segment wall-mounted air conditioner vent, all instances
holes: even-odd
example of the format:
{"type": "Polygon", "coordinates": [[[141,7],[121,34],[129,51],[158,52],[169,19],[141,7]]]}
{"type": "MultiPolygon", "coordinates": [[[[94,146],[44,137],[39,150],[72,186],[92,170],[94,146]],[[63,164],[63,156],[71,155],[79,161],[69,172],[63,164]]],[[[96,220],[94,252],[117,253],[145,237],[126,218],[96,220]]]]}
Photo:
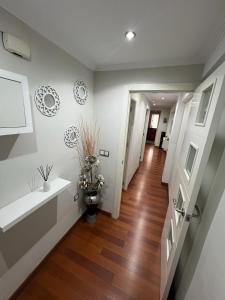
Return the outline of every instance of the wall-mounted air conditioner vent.
{"type": "Polygon", "coordinates": [[[22,57],[25,59],[30,60],[31,55],[31,51],[29,45],[23,41],[16,37],[8,33],[4,32],[3,33],[3,44],[6,50],[12,53],[22,57]]]}

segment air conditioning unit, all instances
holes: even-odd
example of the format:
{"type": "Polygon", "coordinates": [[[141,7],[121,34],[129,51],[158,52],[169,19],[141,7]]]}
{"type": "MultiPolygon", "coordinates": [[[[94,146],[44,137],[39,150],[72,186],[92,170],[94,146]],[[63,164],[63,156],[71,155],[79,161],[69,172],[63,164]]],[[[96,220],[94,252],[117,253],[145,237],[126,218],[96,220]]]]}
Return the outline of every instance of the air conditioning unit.
{"type": "Polygon", "coordinates": [[[8,33],[4,32],[3,33],[3,44],[5,49],[10,52],[24,58],[25,59],[30,60],[31,55],[31,51],[29,45],[23,41],[16,37],[8,33]]]}

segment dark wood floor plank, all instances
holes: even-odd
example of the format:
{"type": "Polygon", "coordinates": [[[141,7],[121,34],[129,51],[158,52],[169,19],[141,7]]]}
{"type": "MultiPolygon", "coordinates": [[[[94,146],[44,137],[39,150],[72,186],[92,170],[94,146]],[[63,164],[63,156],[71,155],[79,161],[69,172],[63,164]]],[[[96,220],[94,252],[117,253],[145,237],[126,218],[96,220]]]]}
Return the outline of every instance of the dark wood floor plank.
{"type": "Polygon", "coordinates": [[[82,281],[87,283],[87,289],[89,285],[93,287],[95,287],[105,295],[111,298],[116,297],[120,300],[125,299],[130,299],[127,294],[123,292],[124,291],[112,285],[112,284],[104,280],[100,277],[96,276],[96,274],[91,272],[88,270],[84,268],[79,264],[74,261],[75,260],[72,261],[67,257],[63,255],[57,251],[50,259],[61,265],[64,268],[69,270],[78,276],[82,281]]]}
{"type": "Polygon", "coordinates": [[[131,293],[136,300],[158,300],[159,298],[159,294],[158,283],[157,285],[153,284],[150,280],[147,284],[146,281],[142,281],[138,280],[138,282],[135,277],[131,276],[130,277],[125,274],[121,272],[121,273],[115,276],[113,283],[115,287],[121,288],[127,293],[131,293]]]}
{"type": "Polygon", "coordinates": [[[76,263],[81,265],[84,268],[88,270],[104,280],[108,281],[106,282],[110,282],[113,280],[113,276],[114,274],[103,267],[82,255],[75,251],[71,249],[67,248],[61,250],[65,256],[66,255],[70,260],[77,262],[76,263]]]}
{"type": "Polygon", "coordinates": [[[78,290],[75,290],[68,285],[65,281],[59,278],[58,278],[56,274],[52,275],[46,264],[46,268],[41,270],[37,275],[35,279],[39,284],[40,288],[43,287],[51,294],[58,299],[72,299],[83,300],[81,295],[78,290]]]}
{"type": "MultiPolygon", "coordinates": [[[[133,272],[144,278],[146,281],[150,280],[155,283],[158,284],[159,278],[159,274],[156,274],[153,272],[137,263],[133,260],[125,258],[109,250],[104,248],[101,253],[104,257],[123,267],[131,272],[133,272]]],[[[158,267],[157,270],[158,272],[158,267]]]]}
{"type": "Polygon", "coordinates": [[[48,272],[53,276],[55,276],[64,282],[71,288],[76,290],[83,299],[89,299],[92,297],[95,299],[101,299],[102,295],[100,290],[96,289],[92,286],[91,286],[86,282],[82,281],[79,277],[79,274],[75,274],[68,269],[63,268],[63,266],[58,264],[58,263],[53,261],[49,261],[47,265],[48,268],[48,272]]]}

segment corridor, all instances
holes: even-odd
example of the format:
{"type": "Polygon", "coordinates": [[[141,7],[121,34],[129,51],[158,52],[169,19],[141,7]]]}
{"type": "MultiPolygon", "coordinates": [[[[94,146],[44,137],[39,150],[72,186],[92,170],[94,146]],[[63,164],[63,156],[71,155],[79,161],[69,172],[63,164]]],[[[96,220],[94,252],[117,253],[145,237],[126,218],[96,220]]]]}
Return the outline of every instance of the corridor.
{"type": "Polygon", "coordinates": [[[45,299],[52,300],[72,300],[119,299],[158,300],[160,284],[160,239],[168,201],[167,186],[161,184],[161,179],[165,158],[165,152],[147,144],[144,159],[131,182],[127,191],[123,192],[120,216],[118,220],[114,220],[105,213],[98,213],[96,225],[89,225],[82,219],[75,225],[58,245],[31,276],[12,299],[29,300],[45,299]]]}

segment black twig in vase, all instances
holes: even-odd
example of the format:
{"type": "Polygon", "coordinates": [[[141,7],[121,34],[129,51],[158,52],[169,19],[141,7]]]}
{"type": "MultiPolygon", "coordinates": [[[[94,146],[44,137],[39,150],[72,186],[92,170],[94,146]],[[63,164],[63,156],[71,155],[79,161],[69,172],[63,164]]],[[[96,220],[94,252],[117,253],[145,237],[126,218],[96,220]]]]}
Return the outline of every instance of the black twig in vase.
{"type": "Polygon", "coordinates": [[[42,165],[39,167],[37,169],[44,181],[47,181],[49,177],[51,171],[53,167],[53,165],[49,166],[48,163],[45,168],[45,171],[42,165]]]}

